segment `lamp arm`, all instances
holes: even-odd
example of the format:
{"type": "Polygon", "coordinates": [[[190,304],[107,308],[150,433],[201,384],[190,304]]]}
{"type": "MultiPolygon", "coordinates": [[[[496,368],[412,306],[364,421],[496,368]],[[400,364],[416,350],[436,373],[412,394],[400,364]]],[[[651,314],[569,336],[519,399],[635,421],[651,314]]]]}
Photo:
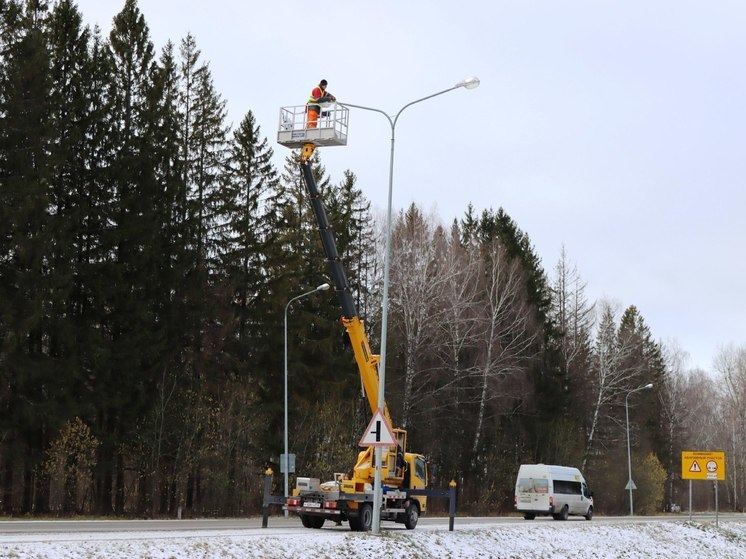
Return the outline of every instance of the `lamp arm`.
{"type": "Polygon", "coordinates": [[[437,92],[427,96],[408,103],[401,108],[396,115],[393,122],[392,127],[395,127],[397,121],[399,117],[405,109],[413,105],[429,99],[443,94],[459,88],[462,85],[457,85],[447,89],[437,92]]]}

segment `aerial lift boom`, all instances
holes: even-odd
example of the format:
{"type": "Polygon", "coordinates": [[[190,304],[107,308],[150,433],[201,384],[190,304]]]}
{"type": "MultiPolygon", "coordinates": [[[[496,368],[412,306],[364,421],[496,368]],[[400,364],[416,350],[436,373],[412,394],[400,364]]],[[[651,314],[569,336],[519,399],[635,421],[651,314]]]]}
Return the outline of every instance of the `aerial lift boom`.
{"type": "MultiPolygon", "coordinates": [[[[380,409],[391,426],[391,418],[386,402],[378,402],[378,366],[380,357],[371,350],[362,320],[359,316],[318,187],[311,168],[310,159],[317,145],[346,145],[347,108],[334,104],[315,128],[306,129],[300,107],[288,107],[281,109],[280,127],[278,142],[289,147],[300,148],[299,165],[319,231],[321,241],[342,313],[340,321],[349,336],[360,375],[363,389],[372,413],[380,409]]],[[[288,499],[288,510],[298,512],[306,527],[320,527],[326,518],[347,519],[352,530],[369,530],[372,522],[372,488],[375,472],[372,446],[360,452],[351,475],[335,474],[335,480],[326,484],[314,483],[313,478],[298,478],[294,499],[288,499]]],[[[403,429],[393,428],[397,445],[384,448],[382,476],[383,485],[389,489],[385,496],[386,505],[382,507],[380,518],[404,523],[410,529],[416,525],[419,514],[426,509],[426,497],[419,495],[409,498],[405,489],[424,489],[427,484],[427,466],[423,456],[407,452],[407,432],[403,429]]]]}

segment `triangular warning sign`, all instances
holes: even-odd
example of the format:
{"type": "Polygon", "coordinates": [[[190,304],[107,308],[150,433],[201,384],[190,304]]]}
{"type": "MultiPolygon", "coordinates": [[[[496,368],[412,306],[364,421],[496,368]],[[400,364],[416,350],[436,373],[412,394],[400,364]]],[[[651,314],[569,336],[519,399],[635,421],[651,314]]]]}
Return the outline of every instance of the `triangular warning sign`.
{"type": "Polygon", "coordinates": [[[359,443],[359,446],[395,446],[397,442],[392,430],[381,409],[379,407],[374,414],[372,419],[359,443]]]}
{"type": "Polygon", "coordinates": [[[702,471],[697,461],[695,459],[692,463],[692,464],[689,469],[690,472],[700,472],[702,471]]]}

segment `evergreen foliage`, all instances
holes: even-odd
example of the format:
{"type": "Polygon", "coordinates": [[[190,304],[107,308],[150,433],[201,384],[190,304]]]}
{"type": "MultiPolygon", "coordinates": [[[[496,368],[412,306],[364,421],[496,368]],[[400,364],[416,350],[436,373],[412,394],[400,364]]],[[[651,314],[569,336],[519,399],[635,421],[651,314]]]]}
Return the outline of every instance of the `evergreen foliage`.
{"type": "MultiPolygon", "coordinates": [[[[1,0],[0,5],[0,506],[5,514],[78,514],[151,516],[256,514],[261,507],[263,469],[277,466],[283,438],[283,353],[288,350],[290,447],[297,455],[298,474],[324,477],[351,467],[370,415],[333,292],[319,292],[288,305],[291,299],[331,280],[295,153],[279,171],[273,164],[273,150],[250,109],[233,130],[226,124],[226,106],[191,34],[157,53],[136,0],[126,0],[107,37],[86,27],[73,1],[1,0]],[[288,313],[287,349],[282,330],[288,313]]],[[[631,444],[652,500],[639,506],[652,512],[676,497],[676,453],[688,443],[716,440],[737,451],[743,427],[743,352],[721,362],[728,392],[721,396],[702,375],[685,375],[670,359],[634,305],[619,317],[610,305],[587,303],[578,274],[562,261],[551,286],[528,236],[503,209],[478,211],[472,206],[448,228],[413,204],[399,215],[394,226],[387,393],[392,416],[409,429],[410,448],[428,455],[435,488],[455,478],[460,486],[459,508],[488,513],[512,510],[513,475],[520,463],[541,461],[583,466],[596,490],[599,512],[619,512],[625,508],[624,399],[628,391],[651,382],[656,388],[634,394],[631,444]],[[696,402],[706,397],[711,411],[705,440],[696,402]]],[[[339,180],[328,175],[317,150],[311,163],[358,312],[376,349],[380,310],[383,244],[357,176],[348,169],[339,180]]],[[[727,488],[734,509],[746,502],[739,480],[746,474],[742,459],[727,488]]]]}

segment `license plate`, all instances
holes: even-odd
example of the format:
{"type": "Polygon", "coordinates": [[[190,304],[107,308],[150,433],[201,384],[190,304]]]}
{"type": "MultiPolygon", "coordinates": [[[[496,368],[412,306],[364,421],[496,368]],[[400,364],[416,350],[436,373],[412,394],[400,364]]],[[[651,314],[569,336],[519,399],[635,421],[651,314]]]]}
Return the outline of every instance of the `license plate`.
{"type": "Polygon", "coordinates": [[[309,508],[321,508],[321,503],[315,502],[305,502],[303,506],[309,508]]]}

